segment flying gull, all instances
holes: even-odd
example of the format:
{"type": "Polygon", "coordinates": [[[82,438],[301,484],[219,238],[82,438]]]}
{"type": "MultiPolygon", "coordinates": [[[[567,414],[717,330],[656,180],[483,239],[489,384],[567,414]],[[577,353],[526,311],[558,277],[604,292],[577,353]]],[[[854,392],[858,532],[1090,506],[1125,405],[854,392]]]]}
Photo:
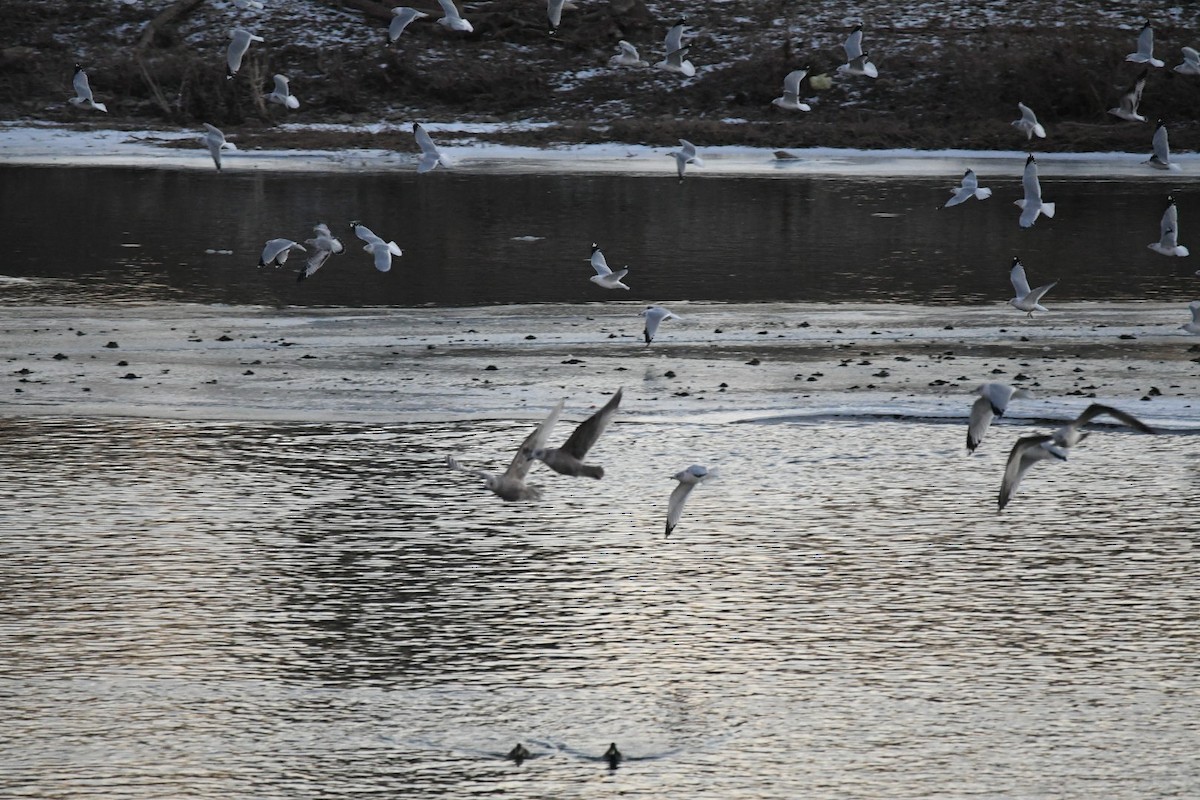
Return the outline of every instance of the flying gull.
{"type": "Polygon", "coordinates": [[[352,221],[350,225],[357,237],[365,243],[363,250],[372,254],[376,269],[381,272],[388,272],[391,268],[392,256],[402,256],[403,252],[394,241],[385,241],[358,221],[352,221]]]}
{"type": "Polygon", "coordinates": [[[674,26],[669,29],[664,42],[665,53],[664,60],[655,65],[669,71],[680,73],[686,77],[693,77],[696,71],[694,65],[686,57],[689,47],[684,47],[682,43],[683,30],[685,25],[685,19],[680,19],[674,26]]]}
{"type": "Polygon", "coordinates": [[[1109,114],[1128,121],[1145,122],[1147,117],[1138,114],[1138,109],[1148,74],[1148,69],[1144,69],[1134,82],[1120,97],[1118,107],[1108,109],[1109,114]]]}
{"type": "Polygon", "coordinates": [[[1143,163],[1148,164],[1155,168],[1170,171],[1180,171],[1180,165],[1171,162],[1169,142],[1166,124],[1159,118],[1152,139],[1152,153],[1149,159],[1143,163]]]}
{"type": "Polygon", "coordinates": [[[415,139],[422,153],[417,170],[418,174],[423,174],[432,170],[440,164],[444,167],[450,167],[450,161],[438,148],[420,123],[414,123],[413,128],[415,139]]]}
{"type": "Polygon", "coordinates": [[[1153,57],[1154,41],[1154,32],[1148,19],[1139,33],[1136,52],[1126,56],[1125,60],[1129,62],[1149,64],[1154,67],[1164,67],[1164,62],[1153,57]]]}
{"type": "Polygon", "coordinates": [[[443,10],[443,16],[436,21],[450,30],[469,32],[473,31],[472,25],[461,16],[454,4],[453,0],[439,0],[439,3],[443,10]]]}
{"type": "Polygon", "coordinates": [[[525,484],[525,478],[534,461],[526,455],[533,450],[543,448],[546,440],[563,408],[564,401],[560,401],[547,416],[522,442],[509,466],[504,473],[498,475],[484,471],[465,468],[452,456],[447,456],[447,465],[454,469],[483,479],[485,487],[505,501],[539,500],[542,496],[541,488],[525,484]]]}
{"type": "Polygon", "coordinates": [[[280,73],[273,76],[274,88],[272,92],[266,96],[268,102],[280,104],[290,109],[298,109],[300,104],[296,97],[290,93],[289,84],[289,79],[280,73]]]}
{"type": "Polygon", "coordinates": [[[225,136],[221,130],[208,123],[202,123],[207,132],[202,139],[208,149],[216,167],[219,172],[222,170],[221,155],[222,149],[237,150],[236,145],[226,141],[225,136]]]}
{"type": "Polygon", "coordinates": [[[1002,417],[1006,410],[1009,402],[1014,399],[1028,398],[1032,396],[1027,390],[1013,387],[1003,383],[989,382],[979,386],[974,392],[981,396],[974,401],[970,413],[966,444],[968,453],[973,453],[982,441],[993,419],[1002,417]]]}
{"type": "Polygon", "coordinates": [[[1027,139],[1032,139],[1035,135],[1040,138],[1046,138],[1046,133],[1044,127],[1039,123],[1035,114],[1029,107],[1018,101],[1018,107],[1021,113],[1021,118],[1012,122],[1011,124],[1027,135],[1027,139]]]}
{"type": "Polygon", "coordinates": [[[574,430],[561,447],[555,448],[546,448],[543,444],[525,451],[530,459],[541,461],[557,473],[568,476],[601,479],[605,473],[603,467],[586,464],[582,461],[611,421],[618,408],[624,390],[619,388],[609,401],[574,430]]]}
{"type": "Polygon", "coordinates": [[[318,271],[332,255],[344,253],[344,246],[340,240],[334,236],[325,223],[318,223],[314,228],[314,236],[304,242],[312,248],[312,252],[306,261],[305,268],[298,273],[298,281],[302,281],[310,277],[318,271]]]}
{"type": "Polygon", "coordinates": [[[1168,204],[1160,220],[1160,240],[1147,246],[1160,255],[1185,257],[1189,255],[1189,249],[1177,243],[1179,230],[1177,209],[1173,197],[1168,196],[1168,204]]]}
{"type": "Polygon", "coordinates": [[[624,268],[614,273],[608,265],[604,256],[598,244],[593,241],[590,262],[596,274],[590,277],[590,281],[606,289],[620,289],[629,290],[629,287],[621,281],[628,272],[628,267],[624,268]]]}
{"type": "Polygon", "coordinates": [[[231,79],[238,73],[244,56],[252,42],[265,42],[264,38],[253,34],[242,28],[235,28],[230,35],[231,40],[227,52],[227,78],[231,79]]]}
{"type": "Polygon", "coordinates": [[[992,193],[991,188],[979,187],[977,177],[973,170],[967,169],[964,174],[959,189],[950,189],[952,196],[943,207],[952,207],[964,202],[972,197],[982,200],[990,197],[992,193]]]}
{"type": "Polygon", "coordinates": [[[626,66],[631,67],[648,67],[649,63],[641,59],[638,51],[634,45],[624,40],[619,40],[618,45],[619,51],[617,55],[611,57],[608,62],[608,65],[614,67],[626,66]]]}
{"type": "Polygon", "coordinates": [[[667,154],[675,159],[679,181],[683,181],[684,173],[687,165],[691,164],[697,167],[703,167],[704,163],[702,159],[698,157],[695,145],[684,139],[679,139],[680,147],[679,151],[673,151],[667,154]]]}
{"type": "Polygon", "coordinates": [[[1063,461],[1067,460],[1067,451],[1081,442],[1088,434],[1080,429],[1097,416],[1104,415],[1110,416],[1127,426],[1143,433],[1154,434],[1154,430],[1131,415],[1110,406],[1092,403],[1078,417],[1050,434],[1024,437],[1018,439],[1010,452],[998,497],[998,510],[1002,511],[1011,500],[1024,476],[1032,466],[1042,460],[1053,458],[1063,461]]]}
{"type": "Polygon", "coordinates": [[[389,24],[387,35],[389,44],[394,44],[413,20],[429,17],[427,13],[408,7],[395,7],[390,10],[393,16],[389,24]]]}
{"type": "Polygon", "coordinates": [[[876,66],[868,60],[868,54],[862,50],[863,25],[859,24],[849,34],[843,45],[846,55],[847,63],[837,67],[837,73],[852,75],[863,75],[873,78],[878,78],[878,72],[876,66]]]}
{"type": "Polygon", "coordinates": [[[1173,68],[1173,71],[1185,75],[1200,75],[1200,52],[1190,47],[1185,46],[1181,48],[1183,55],[1183,62],[1173,68]]]}
{"type": "Polygon", "coordinates": [[[1040,182],[1035,159],[1033,155],[1029,154],[1025,165],[1022,182],[1025,198],[1013,202],[1022,210],[1019,220],[1020,226],[1024,228],[1032,227],[1039,215],[1044,215],[1049,218],[1053,218],[1055,213],[1055,203],[1042,201],[1040,182]]]}
{"type": "Polygon", "coordinates": [[[666,536],[670,535],[679,522],[684,506],[693,489],[698,485],[711,477],[715,477],[715,471],[711,471],[702,465],[693,465],[675,474],[673,478],[679,482],[672,492],[668,502],[668,511],[665,530],[666,536]]]}
{"type": "Polygon", "coordinates": [[[74,105],[83,105],[102,112],[108,112],[105,104],[95,102],[87,73],[80,64],[75,64],[72,82],[76,96],[69,98],[69,102],[74,105]]]}
{"type": "Polygon", "coordinates": [[[660,323],[669,319],[682,319],[662,306],[653,305],[648,307],[638,315],[646,319],[643,333],[646,345],[649,345],[653,340],[655,334],[660,323]]]}
{"type": "Polygon", "coordinates": [[[1015,292],[1015,297],[1009,300],[1009,304],[1020,310],[1027,312],[1027,316],[1031,318],[1035,310],[1045,312],[1049,310],[1039,304],[1042,296],[1056,285],[1057,281],[1031,290],[1026,275],[1024,268],[1018,257],[1013,257],[1010,273],[1010,280],[1015,292]]]}
{"type": "Polygon", "coordinates": [[[809,67],[789,72],[784,79],[782,96],[773,99],[771,104],[785,110],[808,112],[812,110],[809,105],[800,101],[799,96],[801,83],[808,73],[809,67]]]}

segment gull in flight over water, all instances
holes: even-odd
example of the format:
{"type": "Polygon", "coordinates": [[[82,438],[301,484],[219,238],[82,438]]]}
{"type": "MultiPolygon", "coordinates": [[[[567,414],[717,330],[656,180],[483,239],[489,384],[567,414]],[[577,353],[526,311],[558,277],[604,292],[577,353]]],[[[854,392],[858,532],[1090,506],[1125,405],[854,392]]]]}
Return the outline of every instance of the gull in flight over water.
{"type": "Polygon", "coordinates": [[[298,109],[300,104],[296,97],[290,93],[289,84],[289,79],[280,73],[273,76],[274,88],[272,92],[266,96],[268,102],[280,104],[290,109],[298,109]]]}
{"type": "Polygon", "coordinates": [[[590,277],[590,281],[606,289],[620,289],[629,290],[629,287],[621,281],[629,271],[627,267],[615,272],[609,267],[604,256],[598,244],[593,241],[591,253],[590,262],[596,274],[590,277]]]}
{"type": "Polygon", "coordinates": [[[1168,196],[1168,205],[1163,214],[1160,221],[1160,240],[1147,246],[1157,253],[1167,256],[1185,257],[1190,254],[1188,248],[1178,244],[1178,213],[1173,196],[1168,196]]]}
{"type": "Polygon", "coordinates": [[[376,269],[381,272],[388,272],[391,268],[392,256],[400,257],[404,253],[394,241],[385,241],[358,221],[352,221],[350,225],[357,237],[365,243],[363,250],[372,254],[376,269]]]}
{"type": "Polygon", "coordinates": [[[81,65],[77,63],[74,68],[74,73],[72,83],[76,96],[69,98],[69,102],[74,105],[83,105],[102,112],[108,112],[105,104],[95,102],[87,73],[81,65]]]}
{"type": "Polygon", "coordinates": [[[668,503],[668,511],[665,530],[665,535],[669,536],[678,524],[685,504],[693,489],[698,485],[708,479],[716,476],[716,472],[700,465],[693,465],[677,473],[673,477],[678,483],[671,494],[668,503]]]}
{"type": "Polygon", "coordinates": [[[1026,138],[1030,140],[1035,136],[1042,138],[1046,138],[1046,133],[1044,127],[1039,123],[1035,114],[1029,107],[1018,101],[1018,107],[1021,113],[1021,118],[1010,123],[1028,136],[1026,138]]]}
{"type": "Polygon", "coordinates": [[[420,123],[414,123],[413,128],[415,139],[422,153],[417,170],[418,174],[423,174],[432,170],[440,164],[444,167],[450,167],[450,161],[438,148],[420,123]]]}
{"type": "Polygon", "coordinates": [[[973,402],[970,414],[967,435],[967,449],[969,454],[974,452],[982,441],[994,418],[1002,417],[1012,399],[1021,399],[1033,397],[1027,389],[1017,388],[1002,383],[990,382],[979,386],[974,392],[981,396],[973,402]]]}
{"type": "Polygon", "coordinates": [[[1015,292],[1015,297],[1009,300],[1009,304],[1022,311],[1026,312],[1031,319],[1034,311],[1045,312],[1049,310],[1040,304],[1041,297],[1056,285],[1057,281],[1031,290],[1026,275],[1024,268],[1018,257],[1013,257],[1010,273],[1010,280],[1015,292]]]}
{"type": "Polygon", "coordinates": [[[680,73],[686,77],[694,77],[696,70],[691,61],[684,59],[690,48],[682,45],[682,39],[685,20],[681,18],[674,26],[669,29],[664,42],[665,53],[664,60],[655,65],[669,71],[680,73]]]}
{"type": "Polygon", "coordinates": [[[208,149],[216,167],[219,172],[222,170],[221,153],[222,149],[237,150],[236,145],[226,141],[225,136],[221,130],[208,123],[202,123],[206,131],[203,141],[208,149]]]}
{"type": "Polygon", "coordinates": [[[1192,334],[1200,334],[1200,300],[1196,300],[1191,302],[1188,307],[1192,316],[1191,322],[1181,325],[1180,329],[1192,334]]]}
{"type": "Polygon", "coordinates": [[[469,32],[473,32],[473,28],[471,24],[460,15],[452,0],[439,0],[439,3],[443,10],[443,16],[436,21],[450,30],[469,32]]]}
{"type": "Polygon", "coordinates": [[[998,510],[1002,511],[1011,500],[1024,476],[1033,465],[1042,460],[1053,458],[1063,461],[1067,460],[1067,451],[1081,442],[1088,434],[1080,429],[1097,416],[1106,415],[1142,433],[1153,434],[1157,432],[1128,413],[1106,405],[1092,403],[1077,418],[1047,435],[1028,436],[1018,439],[1010,452],[998,497],[998,510]]]}
{"type": "Polygon", "coordinates": [[[680,147],[679,151],[673,151],[667,154],[675,159],[679,181],[683,181],[684,173],[687,165],[691,164],[697,167],[703,167],[704,163],[702,159],[698,157],[696,146],[684,139],[679,139],[680,147]]]}
{"type": "Polygon", "coordinates": [[[782,96],[772,99],[772,105],[784,110],[808,112],[812,110],[808,104],[801,102],[799,98],[801,83],[808,73],[809,67],[792,71],[787,74],[784,79],[782,96]]]}
{"type": "Polygon", "coordinates": [[[649,63],[641,59],[638,51],[634,45],[624,40],[619,40],[618,45],[619,50],[618,54],[611,57],[608,62],[609,66],[616,67],[624,66],[633,67],[648,67],[649,63]]]}
{"type": "Polygon", "coordinates": [[[447,465],[451,468],[483,479],[485,487],[505,501],[541,500],[542,492],[539,487],[525,484],[525,479],[534,461],[527,456],[529,452],[543,447],[563,408],[565,402],[560,400],[543,421],[523,440],[512,461],[504,473],[498,475],[481,470],[475,470],[463,467],[453,456],[447,456],[447,465]]]}
{"type": "Polygon", "coordinates": [[[1148,164],[1155,168],[1170,171],[1180,171],[1180,166],[1170,161],[1170,151],[1167,127],[1163,121],[1159,118],[1152,139],[1152,153],[1149,159],[1143,163],[1148,164]]]}
{"type": "Polygon", "coordinates": [[[1043,202],[1035,157],[1029,153],[1024,170],[1022,182],[1025,197],[1014,202],[1022,211],[1019,220],[1020,226],[1024,228],[1032,227],[1039,215],[1044,215],[1049,218],[1053,218],[1055,214],[1055,202],[1043,202]]]}
{"type": "Polygon", "coordinates": [[[837,73],[852,75],[863,75],[873,78],[878,78],[878,72],[876,66],[868,60],[868,54],[863,52],[862,47],[863,26],[859,23],[848,36],[843,45],[846,55],[847,63],[837,67],[837,73]]]}
{"type": "Polygon", "coordinates": [[[1185,46],[1181,48],[1183,55],[1183,62],[1173,68],[1173,71],[1185,75],[1200,75],[1200,52],[1190,47],[1185,46]]]}
{"type": "Polygon", "coordinates": [[[682,319],[662,306],[653,305],[648,307],[638,315],[645,318],[645,324],[643,333],[646,345],[648,345],[652,342],[659,325],[662,322],[669,319],[682,319]]]}
{"type": "Polygon", "coordinates": [[[427,13],[408,7],[395,7],[390,10],[393,16],[389,24],[387,36],[389,44],[394,44],[413,20],[429,17],[427,13]]]}
{"type": "Polygon", "coordinates": [[[340,240],[334,236],[325,223],[319,223],[314,228],[314,236],[304,242],[314,250],[308,258],[304,269],[299,272],[297,280],[302,281],[310,277],[318,271],[332,255],[344,253],[344,246],[340,240]]]}
{"type": "Polygon", "coordinates": [[[951,207],[964,202],[972,197],[982,200],[989,198],[992,194],[992,189],[978,186],[978,179],[973,170],[967,169],[964,174],[960,186],[956,189],[950,189],[952,196],[943,207],[951,207]]]}
{"type": "Polygon", "coordinates": [[[543,444],[525,451],[529,459],[541,461],[558,474],[576,477],[588,477],[600,480],[604,474],[603,467],[586,464],[583,460],[607,427],[617,410],[624,390],[619,388],[608,402],[575,429],[560,448],[547,448],[543,444]]]}
{"type": "Polygon", "coordinates": [[[1153,57],[1154,41],[1154,32],[1148,19],[1139,33],[1136,52],[1126,56],[1125,60],[1129,62],[1149,64],[1154,67],[1164,67],[1164,62],[1153,57]]]}
{"type": "Polygon", "coordinates": [[[1138,109],[1148,74],[1148,69],[1144,69],[1131,86],[1120,97],[1118,107],[1108,109],[1108,113],[1117,117],[1128,121],[1145,122],[1147,117],[1138,114],[1138,109]]]}
{"type": "Polygon", "coordinates": [[[290,239],[282,238],[276,238],[266,242],[258,263],[258,267],[269,266],[280,267],[285,264],[292,249],[302,252],[306,252],[306,248],[290,239]]]}
{"type": "Polygon", "coordinates": [[[227,50],[227,79],[232,79],[239,71],[244,56],[252,42],[265,42],[264,38],[253,34],[245,29],[236,27],[230,34],[231,41],[227,50]]]}

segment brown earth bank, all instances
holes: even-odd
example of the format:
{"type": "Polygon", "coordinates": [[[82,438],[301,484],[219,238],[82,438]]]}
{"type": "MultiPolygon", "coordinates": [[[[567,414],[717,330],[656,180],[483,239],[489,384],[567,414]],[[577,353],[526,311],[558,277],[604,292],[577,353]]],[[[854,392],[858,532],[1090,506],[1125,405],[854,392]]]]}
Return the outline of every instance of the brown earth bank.
{"type": "Polygon", "coordinates": [[[672,3],[637,0],[576,0],[554,36],[547,34],[544,3],[533,0],[458,3],[475,30],[460,34],[433,23],[442,13],[432,1],[413,4],[431,16],[412,23],[395,45],[387,45],[388,7],[368,0],[265,0],[264,10],[242,10],[223,0],[61,0],[8,0],[0,43],[0,116],[116,129],[197,127],[207,121],[237,133],[242,146],[273,148],[392,147],[415,150],[415,145],[391,134],[388,142],[365,132],[283,129],[281,122],[353,125],[384,121],[542,121],[552,125],[474,135],[477,140],[519,145],[620,142],[664,146],[684,137],[702,145],[885,148],[1149,152],[1155,118],[1167,121],[1174,152],[1200,150],[1200,77],[1173,72],[1183,46],[1200,46],[1200,8],[1157,11],[1155,53],[1167,66],[1149,69],[1141,110],[1148,122],[1125,122],[1106,113],[1145,68],[1127,61],[1144,20],[1136,3],[952,3],[898,3],[884,8],[786,0],[672,3]],[[690,79],[656,68],[666,30],[686,11],[685,43],[699,73],[690,79]],[[838,75],[846,32],[859,21],[865,25],[864,45],[879,68],[879,79],[838,75]],[[805,66],[832,81],[805,81],[801,95],[814,109],[806,114],[773,108],[787,71],[805,66]],[[245,27],[267,40],[252,45],[237,76],[226,79],[225,50],[234,27],[245,27]],[[108,105],[108,114],[70,104],[72,66],[85,65],[97,100],[108,105]],[[302,105],[295,112],[265,102],[273,73],[286,73],[302,105]],[[1030,141],[1013,127],[1018,100],[1035,109],[1050,135],[1030,141]],[[649,68],[614,68],[606,65],[622,38],[637,44],[649,68]]]}

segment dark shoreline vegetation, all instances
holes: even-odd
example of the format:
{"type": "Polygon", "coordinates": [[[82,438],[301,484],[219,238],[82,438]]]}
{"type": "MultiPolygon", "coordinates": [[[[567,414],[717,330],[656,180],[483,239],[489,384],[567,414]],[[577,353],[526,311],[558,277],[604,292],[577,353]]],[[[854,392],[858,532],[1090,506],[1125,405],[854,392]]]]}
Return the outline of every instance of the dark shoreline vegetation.
{"type": "MultiPolygon", "coordinates": [[[[398,133],[281,129],[279,122],[355,124],[414,121],[547,121],[549,127],[473,134],[475,141],[534,146],[616,142],[668,147],[682,137],[704,146],[816,147],[1015,150],[1038,152],[1117,151],[1148,154],[1156,117],[1168,122],[1173,152],[1200,150],[1200,78],[1173,73],[1182,45],[1200,46],[1200,31],[1156,22],[1156,54],[1167,66],[1151,70],[1141,106],[1147,123],[1124,122],[1106,113],[1144,68],[1123,60],[1134,48],[1136,30],[1089,23],[959,27],[929,17],[924,25],[867,26],[879,79],[836,76],[845,29],[820,30],[821,48],[802,47],[769,21],[787,19],[791,30],[823,9],[824,3],[781,0],[689,7],[687,40],[702,74],[689,82],[658,69],[609,69],[605,64],[621,38],[642,42],[642,58],[653,63],[661,58],[661,39],[670,20],[658,20],[641,0],[580,3],[554,38],[547,36],[539,2],[515,0],[459,4],[475,26],[474,34],[455,35],[428,21],[393,48],[383,46],[388,6],[366,0],[308,2],[338,15],[365,42],[320,46],[287,43],[280,35],[250,51],[241,74],[226,81],[223,56],[227,31],[244,20],[231,8],[210,25],[213,33],[199,45],[184,30],[215,10],[196,0],[131,5],[80,0],[9,0],[0,55],[0,117],[119,129],[198,127],[208,121],[237,134],[240,147],[279,149],[389,148],[416,151],[410,135],[398,133]],[[770,106],[787,71],[806,65],[834,79],[828,90],[804,88],[813,105],[811,113],[784,112],[770,106]],[[110,114],[69,105],[71,64],[84,61],[98,100],[109,102],[110,114]],[[275,71],[290,74],[302,108],[291,113],[263,101],[275,71]],[[1029,142],[1008,123],[1018,117],[1018,100],[1034,108],[1050,135],[1029,142]],[[564,84],[562,75],[582,69],[595,73],[564,84]]],[[[270,20],[272,1],[246,23],[270,20]]],[[[438,15],[432,2],[413,5],[438,15]]]]}

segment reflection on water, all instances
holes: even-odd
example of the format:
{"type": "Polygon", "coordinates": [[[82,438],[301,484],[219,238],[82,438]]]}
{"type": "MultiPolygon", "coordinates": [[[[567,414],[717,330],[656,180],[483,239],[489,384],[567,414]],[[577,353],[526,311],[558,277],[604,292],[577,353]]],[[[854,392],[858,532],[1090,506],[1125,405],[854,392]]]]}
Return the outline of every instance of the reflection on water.
{"type": "MultiPolygon", "coordinates": [[[[986,176],[995,193],[991,200],[939,211],[960,173],[941,179],[695,178],[678,185],[672,176],[414,174],[354,175],[226,174],[150,170],[1,167],[0,212],[7,223],[9,256],[0,274],[67,281],[3,287],[0,301],[21,303],[162,300],[290,305],[462,305],[609,300],[613,296],[589,283],[589,243],[599,241],[614,269],[629,264],[631,292],[620,299],[819,302],[874,301],[930,303],[991,302],[1011,296],[1007,270],[1013,254],[1022,256],[1034,284],[1059,279],[1054,296],[1061,300],[1153,299],[1187,302],[1195,293],[1194,267],[1151,253],[1167,193],[1180,176],[1118,182],[1046,179],[1044,194],[1058,204],[1059,215],[1024,231],[1017,224],[1020,176],[986,176]],[[255,267],[264,241],[277,237],[305,240],[317,221],[327,221],[351,248],[333,260],[313,279],[298,285],[290,268],[278,271],[255,267]],[[376,273],[346,224],[356,218],[405,249],[391,273],[376,273]]],[[[1200,218],[1185,192],[1178,197],[1185,243],[1188,220],[1200,218]]]]}
{"type": "Polygon", "coordinates": [[[1013,426],[994,431],[975,458],[961,455],[961,425],[841,421],[794,424],[615,424],[592,454],[609,472],[601,483],[532,473],[548,492],[541,504],[504,504],[441,462],[448,452],[487,469],[500,466],[528,426],[504,422],[367,426],[40,419],[4,421],[0,554],[0,690],[11,709],[0,724],[0,794],[13,797],[586,796],[601,794],[689,798],[1016,796],[1139,798],[1190,794],[1200,782],[1194,526],[1194,510],[1177,499],[1195,496],[1200,472],[1191,437],[1098,433],[1066,463],[1037,466],[1004,516],[993,507],[1013,426]],[[721,467],[723,477],[696,490],[674,535],[661,536],[671,472],[695,461],[721,467]],[[611,740],[630,758],[613,773],[598,759],[611,740]],[[501,757],[519,740],[537,756],[518,768],[501,757]]]}

